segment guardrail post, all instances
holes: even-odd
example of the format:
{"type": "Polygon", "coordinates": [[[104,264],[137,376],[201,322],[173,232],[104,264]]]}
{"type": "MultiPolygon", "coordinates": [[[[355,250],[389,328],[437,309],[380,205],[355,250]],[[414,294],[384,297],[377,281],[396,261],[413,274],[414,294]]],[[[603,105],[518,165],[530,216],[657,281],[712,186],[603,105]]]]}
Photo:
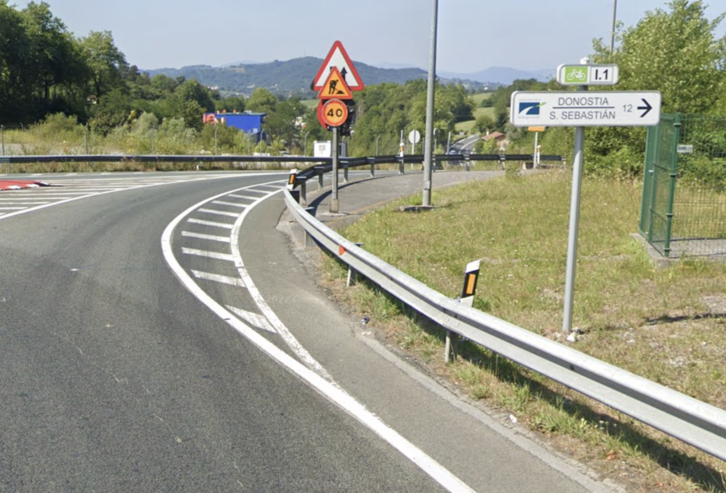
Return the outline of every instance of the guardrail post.
{"type": "Polygon", "coordinates": [[[344,172],[343,177],[344,183],[348,183],[348,172],[349,168],[346,164],[346,166],[344,166],[344,172]]]}
{"type": "MultiPolygon", "coordinates": [[[[313,236],[308,233],[307,230],[303,229],[304,233],[305,246],[307,247],[311,247],[316,245],[316,242],[313,236]]],[[[314,217],[315,215],[315,210],[317,210],[313,207],[307,207],[304,211],[314,217]]]]}
{"type": "Polygon", "coordinates": [[[304,181],[301,181],[299,186],[300,190],[300,204],[303,205],[307,205],[306,190],[306,181],[302,180],[304,181]]]}
{"type": "Polygon", "coordinates": [[[404,156],[402,155],[400,156],[399,171],[399,175],[403,175],[405,172],[405,163],[404,156]]]}
{"type": "MultiPolygon", "coordinates": [[[[347,276],[346,285],[347,287],[351,287],[356,281],[357,273],[349,263],[348,265],[347,276]]],[[[355,243],[356,246],[360,247],[364,244],[362,243],[355,243]]]]}
{"type": "Polygon", "coordinates": [[[0,135],[2,136],[1,141],[2,139],[2,154],[4,157],[5,153],[4,132],[4,126],[2,125],[0,125],[0,135]]]}
{"type": "Polygon", "coordinates": [[[319,190],[322,190],[324,187],[324,176],[325,175],[322,174],[318,175],[318,186],[319,190]]]}
{"type": "Polygon", "coordinates": [[[499,156],[499,159],[502,170],[505,170],[505,159],[506,161],[505,154],[504,156],[503,154],[499,156]]]}
{"type": "Polygon", "coordinates": [[[370,169],[370,176],[373,177],[375,176],[375,163],[372,163],[370,169]]]}
{"type": "MultiPolygon", "coordinates": [[[[465,306],[472,307],[480,270],[481,260],[476,260],[468,264],[465,269],[464,282],[461,297],[457,300],[465,306]]],[[[458,342],[459,337],[458,334],[448,329],[446,337],[445,346],[444,362],[448,364],[456,359],[458,342]]]]}

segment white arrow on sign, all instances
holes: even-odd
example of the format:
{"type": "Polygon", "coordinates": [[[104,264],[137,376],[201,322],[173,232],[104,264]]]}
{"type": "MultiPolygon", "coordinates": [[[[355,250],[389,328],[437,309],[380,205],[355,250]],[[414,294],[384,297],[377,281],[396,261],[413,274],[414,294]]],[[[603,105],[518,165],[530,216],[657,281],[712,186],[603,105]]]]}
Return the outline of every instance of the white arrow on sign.
{"type": "Polygon", "coordinates": [[[538,92],[521,91],[512,93],[510,121],[513,125],[521,127],[539,126],[654,126],[660,122],[661,94],[657,91],[609,91],[599,92],[589,91],[567,92],[538,92]]]}

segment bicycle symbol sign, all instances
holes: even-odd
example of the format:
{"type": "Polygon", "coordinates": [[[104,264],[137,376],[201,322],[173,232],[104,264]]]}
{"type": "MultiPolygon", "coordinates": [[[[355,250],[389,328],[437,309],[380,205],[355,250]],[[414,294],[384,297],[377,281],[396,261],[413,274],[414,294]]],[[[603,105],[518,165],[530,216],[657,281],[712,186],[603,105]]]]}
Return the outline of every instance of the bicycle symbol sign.
{"type": "Polygon", "coordinates": [[[572,66],[565,68],[565,78],[567,82],[579,83],[581,84],[586,83],[587,79],[587,70],[583,67],[572,66]]]}
{"type": "Polygon", "coordinates": [[[613,85],[617,84],[619,77],[619,70],[617,65],[613,64],[605,65],[560,65],[557,70],[557,81],[563,85],[613,85]]]}

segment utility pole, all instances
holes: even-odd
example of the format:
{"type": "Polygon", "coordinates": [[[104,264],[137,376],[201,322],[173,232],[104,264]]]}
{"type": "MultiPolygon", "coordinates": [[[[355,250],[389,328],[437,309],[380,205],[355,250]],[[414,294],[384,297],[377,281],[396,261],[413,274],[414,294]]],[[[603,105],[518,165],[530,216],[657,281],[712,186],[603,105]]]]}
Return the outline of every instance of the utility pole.
{"type": "Polygon", "coordinates": [[[431,29],[430,63],[428,77],[427,104],[427,110],[425,136],[424,169],[423,192],[422,206],[431,206],[432,177],[433,131],[435,83],[436,75],[437,20],[438,4],[438,0],[433,0],[432,24],[431,29]]]}

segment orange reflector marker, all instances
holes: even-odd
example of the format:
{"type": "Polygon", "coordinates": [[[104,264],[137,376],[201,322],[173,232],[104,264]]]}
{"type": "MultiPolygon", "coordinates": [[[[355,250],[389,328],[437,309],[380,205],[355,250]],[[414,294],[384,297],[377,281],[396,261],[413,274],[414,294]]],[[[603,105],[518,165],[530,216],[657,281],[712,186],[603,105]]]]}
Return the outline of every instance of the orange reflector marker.
{"type": "Polygon", "coordinates": [[[339,256],[343,256],[346,252],[346,250],[341,244],[339,247],[339,256]]]}
{"type": "Polygon", "coordinates": [[[296,185],[296,179],[298,170],[293,168],[290,172],[288,183],[288,189],[293,189],[296,185]]]}
{"type": "Polygon", "coordinates": [[[468,264],[465,270],[465,275],[464,284],[462,292],[461,298],[466,298],[474,296],[475,294],[480,268],[481,261],[477,260],[468,264]]]}

